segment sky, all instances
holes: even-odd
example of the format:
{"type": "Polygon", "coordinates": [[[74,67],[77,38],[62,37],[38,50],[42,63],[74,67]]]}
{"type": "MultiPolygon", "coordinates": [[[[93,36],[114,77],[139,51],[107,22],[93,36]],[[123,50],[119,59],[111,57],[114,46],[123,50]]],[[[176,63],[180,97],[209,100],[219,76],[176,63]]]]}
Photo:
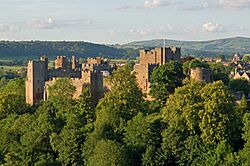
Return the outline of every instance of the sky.
{"type": "Polygon", "coordinates": [[[250,37],[250,0],[0,0],[0,40],[69,40],[73,40],[107,44],[120,44],[142,40],[160,39],[164,38],[178,40],[209,40],[223,38],[240,36],[245,37],[250,37]]]}

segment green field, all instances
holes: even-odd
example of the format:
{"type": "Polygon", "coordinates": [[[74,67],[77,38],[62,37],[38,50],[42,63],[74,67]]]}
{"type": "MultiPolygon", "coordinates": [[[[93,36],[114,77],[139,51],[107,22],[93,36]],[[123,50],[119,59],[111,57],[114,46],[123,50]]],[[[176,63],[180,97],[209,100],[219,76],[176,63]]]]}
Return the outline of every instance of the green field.
{"type": "Polygon", "coordinates": [[[0,70],[6,71],[10,71],[15,72],[17,70],[21,69],[22,68],[26,68],[26,66],[1,66],[0,64],[0,70]]]}

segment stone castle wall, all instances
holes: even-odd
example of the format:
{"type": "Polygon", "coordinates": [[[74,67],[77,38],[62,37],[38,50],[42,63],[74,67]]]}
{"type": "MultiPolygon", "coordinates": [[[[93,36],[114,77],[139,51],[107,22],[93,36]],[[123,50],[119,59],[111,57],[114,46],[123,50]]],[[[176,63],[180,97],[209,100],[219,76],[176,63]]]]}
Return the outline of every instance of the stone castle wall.
{"type": "MultiPolygon", "coordinates": [[[[112,69],[110,69],[108,64],[95,64],[89,65],[93,68],[86,69],[74,68],[78,66],[78,61],[73,55],[71,63],[65,56],[58,56],[55,63],[56,69],[48,69],[48,58],[41,58],[40,61],[30,61],[28,64],[28,68],[26,86],[26,103],[31,105],[39,103],[42,100],[46,100],[49,94],[47,90],[49,85],[53,84],[57,78],[69,78],[74,86],[76,87],[76,91],[73,98],[78,98],[82,92],[83,87],[89,87],[96,103],[103,96],[104,90],[103,75],[100,69],[107,70],[112,73],[112,69]]],[[[95,63],[103,62],[103,59],[97,59],[95,63]]]]}

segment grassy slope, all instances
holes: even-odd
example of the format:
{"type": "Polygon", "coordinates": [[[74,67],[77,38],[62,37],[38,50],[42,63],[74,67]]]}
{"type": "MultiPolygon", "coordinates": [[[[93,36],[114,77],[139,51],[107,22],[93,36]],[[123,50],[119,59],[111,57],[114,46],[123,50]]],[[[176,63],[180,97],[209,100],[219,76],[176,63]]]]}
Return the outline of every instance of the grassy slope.
{"type": "MultiPolygon", "coordinates": [[[[184,41],[166,40],[166,46],[179,46],[183,48],[184,54],[187,53],[194,53],[196,52],[202,54],[214,55],[215,54],[224,54],[230,57],[233,53],[238,52],[242,54],[250,53],[250,38],[237,37],[235,38],[231,38],[215,40],[207,41],[184,41]]],[[[163,41],[161,40],[152,40],[148,41],[141,41],[129,43],[125,46],[129,47],[128,46],[136,48],[141,47],[157,47],[162,46],[163,41]]]]}

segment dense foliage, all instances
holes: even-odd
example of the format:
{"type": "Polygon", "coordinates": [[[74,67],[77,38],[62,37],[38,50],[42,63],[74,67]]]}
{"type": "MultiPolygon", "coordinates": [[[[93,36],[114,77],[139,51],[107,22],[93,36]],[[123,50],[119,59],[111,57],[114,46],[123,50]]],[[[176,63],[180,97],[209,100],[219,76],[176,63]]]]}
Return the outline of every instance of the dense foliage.
{"type": "Polygon", "coordinates": [[[34,59],[38,58],[42,55],[46,55],[50,58],[53,58],[59,55],[65,55],[69,56],[74,55],[85,58],[90,57],[102,56],[112,58],[128,58],[136,55],[133,49],[120,49],[113,47],[105,45],[96,44],[85,42],[80,42],[82,41],[77,42],[63,41],[54,42],[48,41],[19,41],[21,42],[15,41],[0,41],[0,55],[1,59],[25,59],[23,60],[30,59],[34,59]]]}
{"type": "MultiPolygon", "coordinates": [[[[128,67],[117,69],[107,81],[111,89],[96,106],[92,102],[92,97],[88,88],[84,89],[79,99],[73,99],[74,87],[68,79],[60,79],[49,87],[49,99],[36,106],[27,106],[24,101],[24,81],[20,79],[13,80],[3,84],[0,89],[0,165],[6,166],[33,165],[68,165],[113,166],[117,165],[126,166],[149,165],[153,166],[164,165],[205,165],[246,166],[250,164],[250,110],[245,97],[238,105],[234,102],[230,88],[221,81],[217,81],[207,84],[186,80],[182,82],[175,82],[170,79],[177,79],[180,73],[173,73],[171,69],[157,68],[163,72],[154,73],[156,78],[164,77],[161,81],[168,85],[177,83],[169,92],[167,88],[157,92],[162,94],[156,101],[146,102],[143,95],[136,82],[135,76],[128,67]],[[65,87],[61,91],[58,87],[65,87]],[[154,104],[158,102],[162,104],[154,104]]],[[[181,65],[171,62],[172,67],[182,69],[181,65]]]]}

